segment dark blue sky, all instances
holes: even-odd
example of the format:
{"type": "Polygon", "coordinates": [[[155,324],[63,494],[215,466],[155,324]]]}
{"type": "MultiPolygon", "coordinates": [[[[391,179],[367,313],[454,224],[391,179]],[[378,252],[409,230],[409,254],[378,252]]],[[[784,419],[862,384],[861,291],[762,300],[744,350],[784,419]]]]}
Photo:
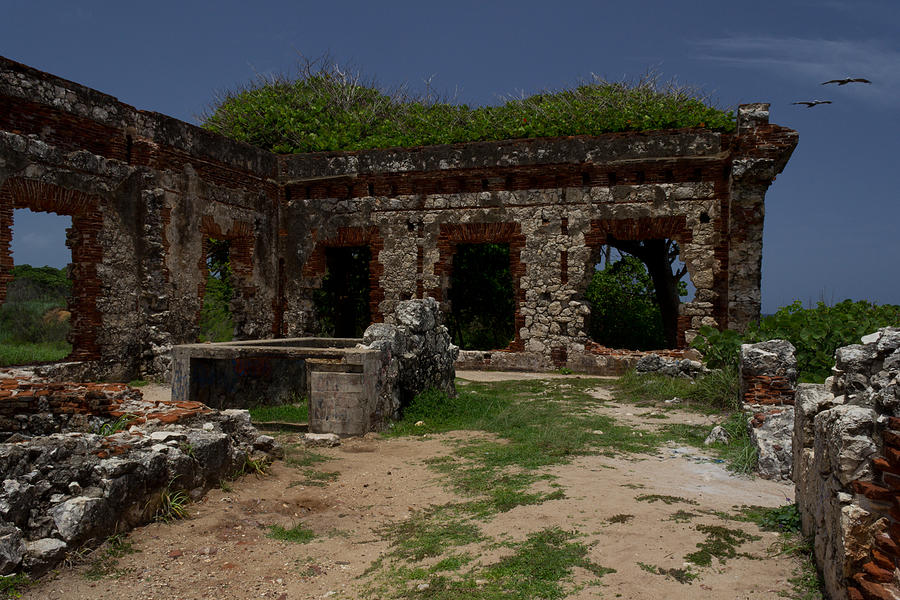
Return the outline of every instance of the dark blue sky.
{"type": "MultiPolygon", "coordinates": [[[[390,87],[405,84],[420,91],[429,77],[436,89],[469,104],[491,104],[507,96],[563,87],[595,74],[611,80],[635,79],[650,70],[701,88],[718,105],[729,108],[743,102],[772,102],[771,121],[800,131],[800,143],[786,169],[767,194],[763,268],[763,310],[768,313],[792,301],[866,299],[882,303],[900,303],[900,195],[896,184],[900,165],[900,0],[760,0],[743,2],[648,0],[574,2],[556,1],[355,2],[245,1],[140,3],[0,0],[0,54],[113,95],[125,102],[196,123],[217,92],[266,74],[292,72],[299,54],[313,59],[325,53],[390,87]],[[873,85],[821,86],[822,80],[857,75],[873,80],[873,85]],[[829,99],[834,103],[810,109],[791,105],[794,100],[829,99]]],[[[15,262],[60,265],[68,261],[61,235],[45,222],[36,225],[18,214],[14,235],[15,262]]]]}

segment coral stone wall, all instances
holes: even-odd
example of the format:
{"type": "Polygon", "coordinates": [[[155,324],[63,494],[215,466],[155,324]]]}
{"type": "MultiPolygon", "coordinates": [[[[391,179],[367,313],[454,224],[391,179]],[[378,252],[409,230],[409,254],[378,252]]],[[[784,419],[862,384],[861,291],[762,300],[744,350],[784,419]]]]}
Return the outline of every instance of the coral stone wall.
{"type": "Polygon", "coordinates": [[[679,309],[679,344],[687,344],[701,325],[740,328],[758,315],[764,193],[797,144],[797,132],[768,123],[767,104],[742,105],[735,134],[699,129],[643,132],[547,139],[531,139],[357,152],[276,156],[158,114],[140,111],[98,92],[0,57],[0,303],[13,265],[8,247],[15,228],[11,207],[73,215],[72,251],[76,293],[73,302],[73,360],[81,360],[80,374],[125,379],[138,375],[165,376],[170,370],[168,353],[172,345],[195,342],[206,277],[206,239],[228,239],[237,289],[232,305],[238,339],[317,334],[314,292],[322,286],[327,248],[367,245],[373,255],[369,266],[371,314],[377,322],[401,301],[432,296],[447,310],[454,255],[458,243],[508,243],[515,294],[515,338],[505,351],[515,364],[538,368],[619,369],[587,339],[589,308],[583,298],[598,250],[611,235],[624,241],[668,237],[678,242],[697,296],[679,309]]]}
{"type": "Polygon", "coordinates": [[[900,328],[886,328],[862,339],[863,343],[837,349],[834,376],[824,385],[800,384],[796,396],[793,446],[794,456],[794,477],[804,535],[813,536],[816,561],[823,574],[827,592],[832,600],[886,600],[900,597],[900,511],[897,506],[900,495],[900,328]]]}

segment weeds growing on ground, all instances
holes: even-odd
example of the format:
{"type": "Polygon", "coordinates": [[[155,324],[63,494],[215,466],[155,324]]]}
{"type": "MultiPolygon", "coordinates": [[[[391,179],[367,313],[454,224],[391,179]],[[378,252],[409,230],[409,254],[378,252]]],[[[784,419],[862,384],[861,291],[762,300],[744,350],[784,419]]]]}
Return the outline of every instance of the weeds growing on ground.
{"type": "Polygon", "coordinates": [[[10,575],[0,576],[0,600],[10,600],[20,598],[22,594],[22,590],[29,585],[30,581],[29,577],[23,573],[15,573],[10,575]]]}
{"type": "Polygon", "coordinates": [[[92,553],[95,557],[84,573],[84,577],[89,580],[98,580],[108,577],[120,577],[133,571],[133,569],[123,569],[119,567],[119,559],[127,555],[138,552],[127,538],[126,534],[120,533],[108,537],[104,543],[92,553]]]}
{"type": "Polygon", "coordinates": [[[296,543],[306,543],[314,539],[315,535],[312,531],[306,528],[300,523],[289,529],[279,525],[274,525],[269,527],[269,532],[266,536],[274,539],[296,543]]]}
{"type": "Polygon", "coordinates": [[[159,504],[154,516],[154,520],[167,523],[185,518],[189,515],[187,507],[190,501],[188,494],[183,490],[173,488],[175,480],[174,477],[160,493],[159,498],[159,504]]]}

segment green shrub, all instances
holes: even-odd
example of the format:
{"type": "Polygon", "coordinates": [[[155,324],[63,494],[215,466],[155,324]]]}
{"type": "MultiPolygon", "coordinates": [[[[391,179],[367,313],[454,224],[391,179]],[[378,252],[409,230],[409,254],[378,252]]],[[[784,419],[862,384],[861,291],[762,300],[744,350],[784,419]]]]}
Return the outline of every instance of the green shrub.
{"type": "Polygon", "coordinates": [[[733,113],[710,107],[696,91],[671,83],[661,85],[652,73],[633,83],[596,80],[571,88],[508,100],[500,106],[472,107],[440,101],[430,94],[416,98],[401,91],[389,92],[323,59],[304,64],[295,80],[282,76],[266,78],[223,94],[204,118],[204,128],[274,152],[285,153],[349,150],[521,138],[548,137],[627,131],[695,127],[732,131],[736,125],[733,113]]]}
{"type": "Polygon", "coordinates": [[[729,331],[720,332],[710,327],[703,327],[691,345],[704,353],[704,359],[710,367],[715,367],[738,363],[740,344],[775,339],[784,339],[794,344],[798,364],[799,380],[811,382],[822,382],[829,375],[834,364],[834,353],[839,347],[859,343],[862,336],[872,333],[883,327],[900,325],[900,305],[878,305],[865,301],[846,300],[831,307],[820,301],[815,308],[804,309],[799,300],[762,319],[757,325],[751,327],[742,335],[729,331]]]}

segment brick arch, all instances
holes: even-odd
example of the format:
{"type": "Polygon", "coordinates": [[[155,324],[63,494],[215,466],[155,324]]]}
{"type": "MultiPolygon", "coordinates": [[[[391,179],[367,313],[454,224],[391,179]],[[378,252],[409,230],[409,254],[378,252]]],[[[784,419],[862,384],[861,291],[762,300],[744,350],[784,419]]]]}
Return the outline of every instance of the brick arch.
{"type": "MultiPolygon", "coordinates": [[[[659,217],[645,217],[634,219],[599,219],[590,221],[590,229],[585,235],[585,244],[592,252],[591,262],[586,266],[586,280],[588,284],[593,268],[593,252],[607,243],[608,236],[624,240],[673,239],[683,248],[693,240],[693,232],[687,225],[685,215],[659,217]]],[[[679,348],[685,346],[685,331],[690,328],[690,317],[679,314],[677,324],[677,336],[679,348]]]]}
{"type": "MultiPolygon", "coordinates": [[[[526,271],[521,259],[521,253],[525,246],[525,238],[518,223],[503,222],[494,223],[441,224],[439,230],[438,241],[439,259],[433,270],[439,281],[447,281],[452,271],[452,261],[456,251],[456,246],[460,244],[503,243],[509,244],[510,273],[512,277],[515,302],[514,322],[515,336],[507,349],[514,351],[524,351],[524,345],[520,336],[520,330],[525,324],[524,316],[520,313],[525,296],[519,281],[526,271]]],[[[444,299],[445,291],[442,286],[428,290],[429,294],[440,302],[444,299]]]]}
{"type": "Polygon", "coordinates": [[[0,187],[0,305],[5,301],[7,284],[12,278],[11,272],[13,265],[11,247],[14,209],[26,208],[38,212],[48,212],[72,217],[72,227],[65,243],[71,249],[71,275],[73,282],[72,296],[68,307],[72,315],[69,338],[74,350],[65,360],[95,360],[100,358],[100,349],[96,339],[96,333],[101,325],[102,317],[97,307],[97,299],[101,292],[101,284],[96,267],[102,261],[103,253],[97,235],[104,225],[99,210],[99,197],[48,183],[21,178],[9,178],[0,187]]]}
{"type": "MultiPolygon", "coordinates": [[[[371,253],[369,268],[369,305],[372,322],[380,322],[384,320],[380,308],[385,295],[381,282],[381,277],[384,271],[384,267],[380,261],[379,255],[384,246],[384,241],[377,226],[369,227],[339,227],[337,231],[333,236],[317,240],[312,252],[307,259],[302,268],[302,276],[308,278],[324,276],[327,267],[326,258],[326,248],[333,248],[363,246],[368,246],[371,253]]],[[[313,231],[313,236],[315,239],[319,231],[313,231]]]]}

